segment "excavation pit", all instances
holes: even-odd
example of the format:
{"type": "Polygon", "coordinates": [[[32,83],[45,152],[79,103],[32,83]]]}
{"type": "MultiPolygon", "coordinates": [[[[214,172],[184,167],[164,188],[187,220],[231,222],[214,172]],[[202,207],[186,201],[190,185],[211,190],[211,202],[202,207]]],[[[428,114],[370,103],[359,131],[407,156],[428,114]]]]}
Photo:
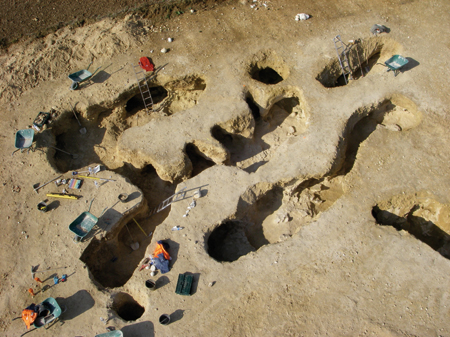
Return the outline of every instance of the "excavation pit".
{"type": "Polygon", "coordinates": [[[159,86],[155,87],[151,87],[150,90],[151,95],[153,100],[153,104],[158,104],[168,97],[168,91],[162,86],[159,86]]]}
{"type": "Polygon", "coordinates": [[[232,262],[249,253],[256,250],[250,243],[246,234],[246,229],[252,225],[250,223],[239,221],[226,221],[212,231],[207,241],[208,253],[212,258],[219,262],[232,262]]]}
{"type": "MultiPolygon", "coordinates": [[[[152,238],[146,235],[154,230],[169,215],[170,207],[144,220],[140,220],[139,215],[142,211],[146,212],[151,207],[155,207],[163,200],[174,194],[176,185],[161,180],[152,165],[148,164],[142,169],[135,168],[130,164],[126,164],[116,170],[116,171],[127,178],[128,184],[138,186],[142,192],[136,190],[134,186],[132,190],[114,190],[114,194],[108,197],[111,201],[107,206],[109,207],[99,220],[98,227],[103,230],[98,232],[100,236],[92,238],[79,259],[84,262],[88,268],[90,277],[99,288],[114,288],[124,286],[132,276],[139,263],[145,255],[145,251],[152,238]],[[141,199],[144,208],[140,209],[134,208],[133,213],[125,214],[141,199]],[[121,202],[118,198],[119,194],[124,193],[128,194],[127,202],[121,202]],[[112,223],[113,219],[121,222],[112,223]],[[133,219],[139,222],[139,227],[133,219]],[[103,232],[106,236],[100,235],[103,232]]],[[[117,186],[117,181],[101,187],[97,190],[97,194],[104,192],[105,187],[113,189],[117,186]]],[[[87,183],[94,183],[89,181],[87,183]]]]}
{"type": "Polygon", "coordinates": [[[139,93],[128,100],[125,106],[125,109],[127,113],[129,116],[133,115],[139,111],[143,109],[145,109],[145,107],[141,94],[139,93]]]}
{"type": "Polygon", "coordinates": [[[85,250],[80,258],[87,266],[92,277],[101,287],[108,288],[114,288],[122,286],[130,279],[137,265],[144,255],[146,248],[141,246],[139,250],[133,251],[130,245],[134,240],[130,238],[124,227],[119,235],[119,243],[112,243],[101,240],[93,239],[85,250]]]}
{"type": "Polygon", "coordinates": [[[262,51],[254,55],[252,59],[249,64],[248,73],[252,79],[265,84],[270,85],[274,85],[279,83],[286,79],[289,75],[289,69],[282,58],[277,55],[273,50],[269,50],[267,51],[262,51]]]}
{"type": "Polygon", "coordinates": [[[111,308],[119,317],[128,322],[132,322],[138,319],[142,316],[145,311],[144,307],[141,306],[133,297],[126,293],[120,292],[115,295],[113,299],[113,304],[112,302],[111,308]]]}
{"type": "MultiPolygon", "coordinates": [[[[126,111],[129,116],[136,114],[139,111],[145,109],[143,98],[141,93],[139,92],[128,100],[126,103],[125,108],[126,111]]],[[[158,86],[154,87],[150,87],[150,94],[152,98],[153,104],[158,104],[165,100],[168,96],[168,91],[162,86],[158,86]]],[[[147,100],[147,105],[151,105],[151,100],[147,100]]],[[[144,97],[147,98],[149,94],[144,94],[144,97]]]]}
{"type": "Polygon", "coordinates": [[[388,58],[389,54],[391,56],[396,53],[396,51],[400,49],[397,42],[390,40],[381,40],[376,38],[373,38],[353,44],[347,45],[346,52],[350,70],[350,75],[345,75],[345,79],[337,56],[330,62],[323,69],[315,78],[326,88],[332,88],[344,86],[356,80],[363,78],[376,69],[377,73],[383,71],[385,67],[375,68],[375,66],[380,58],[388,58]]]}
{"type": "Polygon", "coordinates": [[[356,65],[351,74],[351,78],[350,80],[348,75],[346,75],[344,80],[344,75],[339,76],[335,83],[335,85],[330,87],[338,87],[347,85],[352,80],[358,80],[367,75],[377,63],[378,59],[379,59],[381,54],[380,52],[376,52],[374,55],[370,56],[370,57],[367,61],[362,62],[361,67],[358,65],[356,65]]]}

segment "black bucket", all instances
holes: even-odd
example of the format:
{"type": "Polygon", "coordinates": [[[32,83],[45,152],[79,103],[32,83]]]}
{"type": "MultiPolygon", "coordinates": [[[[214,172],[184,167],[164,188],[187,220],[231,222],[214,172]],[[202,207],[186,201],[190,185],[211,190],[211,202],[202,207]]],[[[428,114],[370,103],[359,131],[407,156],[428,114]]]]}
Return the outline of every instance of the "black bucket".
{"type": "Polygon", "coordinates": [[[159,317],[159,323],[163,325],[168,325],[170,322],[170,316],[168,314],[164,314],[159,317]]]}
{"type": "Polygon", "coordinates": [[[48,208],[48,205],[44,202],[40,202],[39,204],[38,202],[37,208],[38,210],[43,212],[47,212],[48,208]]]}
{"type": "Polygon", "coordinates": [[[145,283],[146,287],[152,291],[156,290],[156,282],[152,280],[146,280],[145,283]]]}

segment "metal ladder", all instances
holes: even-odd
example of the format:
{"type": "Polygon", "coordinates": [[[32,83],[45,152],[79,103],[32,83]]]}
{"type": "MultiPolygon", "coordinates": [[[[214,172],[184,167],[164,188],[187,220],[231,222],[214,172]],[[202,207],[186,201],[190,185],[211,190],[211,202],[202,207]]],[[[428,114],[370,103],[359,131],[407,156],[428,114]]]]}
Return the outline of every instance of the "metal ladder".
{"type": "Polygon", "coordinates": [[[149,213],[149,217],[150,216],[163,210],[169,206],[174,202],[181,200],[185,197],[186,193],[184,190],[187,188],[185,187],[177,193],[166,199],[162,202],[155,208],[149,213]]]}
{"type": "Polygon", "coordinates": [[[145,75],[144,70],[140,69],[140,65],[132,65],[137,81],[141,95],[145,108],[147,112],[148,113],[153,110],[153,100],[150,91],[146,76],[145,75]],[[139,68],[137,72],[136,68],[139,68]],[[138,77],[141,76],[143,77],[138,77]]]}
{"type": "Polygon", "coordinates": [[[349,63],[347,55],[347,49],[343,42],[342,41],[340,35],[338,35],[333,38],[333,40],[337,54],[342,72],[345,82],[345,84],[348,84],[347,77],[346,77],[348,74],[349,79],[352,79],[351,69],[349,63]]]}

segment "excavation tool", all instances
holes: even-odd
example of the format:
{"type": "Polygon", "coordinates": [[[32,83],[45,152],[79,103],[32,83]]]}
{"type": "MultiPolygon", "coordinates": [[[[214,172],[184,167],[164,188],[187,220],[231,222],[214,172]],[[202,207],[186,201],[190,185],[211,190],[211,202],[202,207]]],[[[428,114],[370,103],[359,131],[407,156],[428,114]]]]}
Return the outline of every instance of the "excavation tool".
{"type": "Polygon", "coordinates": [[[142,232],[143,232],[145,236],[150,236],[152,233],[153,232],[148,233],[150,234],[148,235],[146,233],[135,219],[133,218],[134,221],[142,232]]]}
{"type": "Polygon", "coordinates": [[[71,156],[72,156],[73,160],[74,159],[78,158],[78,155],[69,153],[69,152],[62,150],[53,146],[48,146],[54,149],[62,152],[71,156]]]}
{"type": "Polygon", "coordinates": [[[130,236],[133,242],[132,242],[130,246],[134,251],[138,249],[139,249],[139,243],[135,241],[131,234],[131,233],[127,224],[125,224],[125,225],[130,236]]]}
{"type": "Polygon", "coordinates": [[[62,198],[67,199],[76,200],[80,198],[80,196],[64,194],[54,193],[50,193],[45,195],[48,197],[62,198]]]}
{"type": "Polygon", "coordinates": [[[67,267],[48,268],[48,269],[40,271],[37,271],[39,265],[37,266],[33,266],[32,265],[31,270],[32,277],[34,280],[36,272],[37,273],[44,273],[50,271],[58,270],[62,269],[66,269],[67,267]]]}
{"type": "Polygon", "coordinates": [[[33,188],[36,193],[38,193],[38,190],[43,187],[60,178],[61,177],[63,176],[61,175],[51,180],[46,183],[35,188],[33,188]]]}
{"type": "Polygon", "coordinates": [[[82,134],[86,134],[87,131],[85,127],[82,127],[82,126],[80,122],[74,109],[74,108],[70,102],[69,103],[72,108],[73,113],[80,127],[79,133],[80,132],[82,134]]]}
{"type": "Polygon", "coordinates": [[[115,181],[117,180],[102,178],[97,177],[93,177],[78,175],[79,178],[93,179],[95,180],[110,181],[115,181]]]}

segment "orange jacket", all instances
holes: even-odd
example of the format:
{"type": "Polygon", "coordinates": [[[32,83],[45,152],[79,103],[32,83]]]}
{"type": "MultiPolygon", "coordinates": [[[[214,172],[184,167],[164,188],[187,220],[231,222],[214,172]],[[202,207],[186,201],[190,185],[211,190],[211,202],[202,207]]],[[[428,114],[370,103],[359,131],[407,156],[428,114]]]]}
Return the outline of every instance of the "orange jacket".
{"type": "Polygon", "coordinates": [[[154,257],[157,258],[159,254],[163,254],[163,255],[166,260],[170,260],[171,259],[169,254],[164,248],[162,244],[157,243],[156,247],[153,254],[154,257]]]}

